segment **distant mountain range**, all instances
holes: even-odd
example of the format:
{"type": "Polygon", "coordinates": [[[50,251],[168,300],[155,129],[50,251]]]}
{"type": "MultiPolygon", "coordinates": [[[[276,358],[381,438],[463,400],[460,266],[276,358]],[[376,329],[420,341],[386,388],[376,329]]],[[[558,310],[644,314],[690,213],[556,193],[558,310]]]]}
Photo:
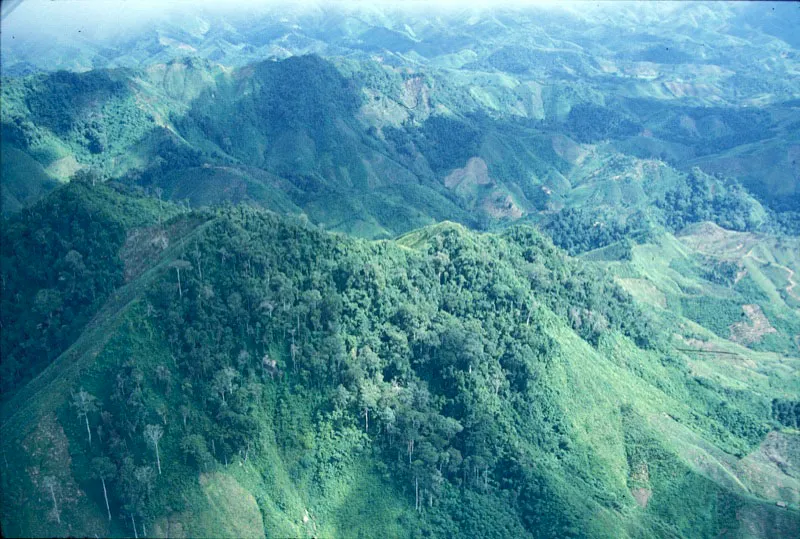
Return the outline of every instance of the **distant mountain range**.
{"type": "Polygon", "coordinates": [[[153,10],[126,3],[105,11],[93,3],[53,3],[44,19],[26,1],[4,19],[0,108],[0,275],[1,531],[4,536],[313,537],[794,537],[800,526],[800,60],[797,3],[591,3],[488,9],[321,5],[153,10]]]}

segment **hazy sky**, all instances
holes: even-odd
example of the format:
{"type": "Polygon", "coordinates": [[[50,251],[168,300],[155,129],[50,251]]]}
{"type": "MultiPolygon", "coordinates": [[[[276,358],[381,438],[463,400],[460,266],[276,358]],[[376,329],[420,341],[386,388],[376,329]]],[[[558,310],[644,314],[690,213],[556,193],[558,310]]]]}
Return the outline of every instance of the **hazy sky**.
{"type": "Polygon", "coordinates": [[[178,16],[210,14],[242,15],[266,10],[284,5],[291,6],[294,12],[303,7],[367,8],[436,9],[454,9],[533,5],[540,6],[565,4],[554,0],[504,0],[500,2],[488,0],[473,1],[467,0],[342,0],[326,1],[304,0],[59,0],[13,0],[3,1],[2,40],[5,45],[11,45],[12,36],[15,42],[56,38],[60,41],[69,40],[71,35],[78,39],[101,40],[141,28],[145,24],[178,16]]]}
{"type": "MultiPolygon", "coordinates": [[[[23,0],[3,0],[2,7],[3,17],[0,36],[3,47],[33,42],[46,43],[52,41],[62,44],[75,40],[101,41],[135,31],[156,20],[168,20],[172,17],[181,17],[185,22],[186,16],[209,14],[223,14],[227,17],[250,16],[283,5],[291,6],[292,12],[305,7],[313,8],[326,7],[353,9],[363,8],[425,10],[535,6],[559,9],[564,8],[574,12],[584,13],[596,10],[613,10],[621,5],[638,10],[662,13],[685,8],[689,2],[618,2],[598,1],[566,2],[555,0],[331,0],[324,1],[310,0],[23,0]]],[[[719,7],[722,3],[712,2],[711,8],[719,7]]]]}
{"type": "Polygon", "coordinates": [[[56,19],[113,20],[118,23],[124,22],[126,16],[135,20],[152,17],[160,17],[167,13],[178,11],[205,10],[222,12],[240,9],[254,9],[284,5],[296,6],[301,5],[315,6],[390,7],[428,8],[433,6],[455,8],[475,7],[541,5],[555,5],[569,3],[557,0],[402,0],[330,0],[324,1],[312,0],[58,0],[12,0],[3,2],[3,18],[6,19],[7,11],[13,11],[5,23],[15,25],[37,23],[48,23],[47,19],[56,19]]]}

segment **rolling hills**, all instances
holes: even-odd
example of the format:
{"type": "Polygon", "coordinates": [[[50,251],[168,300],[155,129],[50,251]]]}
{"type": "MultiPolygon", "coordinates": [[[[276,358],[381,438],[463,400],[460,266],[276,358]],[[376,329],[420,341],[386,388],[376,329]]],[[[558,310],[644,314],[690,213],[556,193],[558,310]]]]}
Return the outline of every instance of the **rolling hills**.
{"type": "MultiPolygon", "coordinates": [[[[187,59],[137,70],[123,69],[94,71],[81,74],[56,73],[9,80],[3,87],[3,124],[9,193],[31,173],[42,177],[41,182],[64,181],[77,173],[117,178],[196,206],[228,201],[245,202],[281,212],[302,213],[331,229],[366,237],[388,237],[448,218],[479,229],[527,216],[537,222],[552,212],[571,207],[632,213],[652,207],[668,190],[681,184],[697,165],[715,175],[706,177],[721,192],[730,181],[747,187],[738,197],[756,213],[773,212],[773,220],[794,227],[796,186],[782,179],[792,177],[793,127],[798,109],[784,104],[752,111],[733,108],[703,109],[635,100],[597,106],[573,96],[568,115],[538,118],[534,112],[517,109],[521,81],[480,82],[508,104],[496,106],[473,87],[473,77],[451,79],[444,70],[408,71],[374,62],[301,56],[231,70],[207,61],[187,59]],[[765,131],[755,137],[741,133],[758,121],[765,131]],[[693,128],[688,133],[674,127],[684,124],[693,128]]],[[[545,110],[564,95],[539,89],[545,110]]],[[[762,216],[751,224],[757,228],[767,220],[762,216]]],[[[10,199],[6,212],[20,206],[10,199]]]]}
{"type": "Polygon", "coordinates": [[[218,537],[795,537],[800,529],[800,124],[796,4],[650,3],[479,8],[312,4],[148,10],[127,4],[108,14],[88,3],[39,5],[63,24],[55,34],[27,1],[3,21],[0,144],[0,532],[1,536],[218,537]]]}
{"type": "MultiPolygon", "coordinates": [[[[359,530],[368,535],[458,534],[556,536],[716,535],[724,528],[746,535],[786,535],[797,523],[796,432],[776,429],[771,398],[797,402],[797,354],[756,351],[714,334],[675,309],[647,311],[589,263],[566,257],[533,228],[516,226],[501,234],[477,234],[451,222],[424,228],[390,241],[369,242],[326,233],[302,222],[242,206],[218,211],[176,212],[151,200],[152,212],[166,212],[160,223],[127,223],[127,239],[115,258],[124,265],[123,279],[94,312],[79,336],[4,406],[3,532],[12,535],[129,535],[136,524],[140,533],[230,536],[337,535],[359,530]],[[154,428],[158,433],[158,470],[146,435],[154,428]],[[378,491],[392,493],[377,505],[363,505],[378,491]],[[107,519],[100,477],[106,482],[111,520],[107,519]],[[698,358],[691,347],[717,353],[698,358]],[[714,508],[701,519],[694,507],[714,508]]],[[[46,200],[73,197],[77,204],[142,204],[145,200],[105,187],[75,184],[58,190],[46,200]]],[[[670,303],[666,274],[620,275],[619,282],[636,293],[659,288],[670,303]]],[[[688,233],[678,238],[668,235],[661,242],[713,256],[688,233]]],[[[653,244],[635,248],[632,268],[653,244]]]]}

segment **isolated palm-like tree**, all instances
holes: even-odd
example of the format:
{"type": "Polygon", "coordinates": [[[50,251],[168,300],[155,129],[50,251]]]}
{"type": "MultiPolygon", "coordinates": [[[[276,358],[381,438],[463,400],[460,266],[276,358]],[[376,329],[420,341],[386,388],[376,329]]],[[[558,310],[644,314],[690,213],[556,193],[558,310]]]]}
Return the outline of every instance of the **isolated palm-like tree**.
{"type": "Polygon", "coordinates": [[[97,407],[95,403],[96,399],[94,396],[88,393],[81,388],[81,390],[73,396],[72,405],[75,408],[79,418],[83,418],[85,422],[90,446],[92,441],[92,436],[88,418],[88,414],[97,410],[97,407]]]}
{"type": "Polygon", "coordinates": [[[108,515],[108,520],[111,521],[112,517],[109,504],[106,485],[106,481],[114,477],[117,471],[115,466],[111,460],[107,457],[97,457],[92,460],[92,476],[100,480],[102,485],[104,497],[108,515]]]}
{"type": "Polygon", "coordinates": [[[159,453],[158,444],[163,434],[163,429],[160,425],[155,424],[151,425],[146,425],[144,432],[145,437],[150,444],[154,447],[156,453],[157,461],[157,465],[159,476],[161,473],[160,458],[159,453]]]}

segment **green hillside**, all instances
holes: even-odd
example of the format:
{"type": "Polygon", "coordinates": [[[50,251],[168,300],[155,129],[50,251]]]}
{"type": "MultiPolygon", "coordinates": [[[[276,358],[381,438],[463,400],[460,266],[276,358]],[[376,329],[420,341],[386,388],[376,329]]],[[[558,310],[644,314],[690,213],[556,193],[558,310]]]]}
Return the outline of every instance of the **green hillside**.
{"type": "Polygon", "coordinates": [[[58,189],[43,201],[3,222],[0,260],[3,288],[1,316],[3,330],[0,339],[2,354],[2,389],[4,401],[21,384],[37,374],[73,342],[107,299],[130,276],[119,256],[131,239],[126,234],[130,228],[154,225],[177,213],[178,209],[171,206],[165,208],[155,200],[131,193],[119,186],[99,184],[95,185],[83,180],[77,180],[58,189]]]}
{"type": "Polygon", "coordinates": [[[0,175],[3,179],[0,203],[0,208],[4,214],[14,213],[32,204],[41,198],[50,190],[56,186],[57,182],[44,171],[40,164],[25,154],[14,148],[3,144],[0,149],[0,175]]]}
{"type": "MultiPolygon", "coordinates": [[[[441,68],[393,68],[371,60],[325,59],[313,55],[261,62],[232,71],[204,60],[186,59],[140,69],[99,70],[81,74],[61,73],[7,80],[3,88],[3,127],[7,147],[2,181],[13,198],[7,201],[7,214],[40,195],[45,176],[66,180],[78,172],[122,181],[195,206],[245,202],[283,213],[305,213],[312,222],[357,236],[384,239],[446,218],[481,229],[522,219],[548,222],[552,211],[589,208],[594,215],[622,210],[622,217],[650,209],[670,191],[700,181],[706,196],[721,199],[712,210],[744,213],[745,224],[732,224],[729,217],[716,222],[727,227],[756,229],[766,224],[796,229],[795,190],[790,180],[792,141],[778,143],[797,121],[797,108],[782,106],[756,112],[729,107],[708,109],[641,99],[594,104],[592,94],[562,93],[562,89],[539,90],[543,103],[564,98],[568,114],[538,113],[517,107],[522,81],[508,75],[487,77],[457,76],[441,68]],[[745,128],[759,125],[755,138],[745,128]],[[694,164],[714,175],[698,172],[694,164]]],[[[706,211],[695,220],[716,218],[706,211]]]]}
{"type": "Polygon", "coordinates": [[[511,5],[295,3],[147,3],[4,2],[0,67],[0,537],[597,538],[794,538],[800,536],[800,52],[797,3],[618,2],[511,5]]]}
{"type": "MultiPolygon", "coordinates": [[[[698,330],[659,310],[648,315],[625,292],[591,265],[565,256],[531,227],[515,227],[502,234],[476,234],[452,223],[426,228],[393,241],[369,242],[350,239],[262,211],[243,207],[177,215],[156,225],[123,220],[129,240],[107,263],[124,265],[128,277],[104,301],[76,340],[3,406],[3,531],[9,536],[120,535],[140,534],[202,536],[478,535],[483,536],[717,536],[724,528],[748,536],[785,535],[800,522],[796,417],[776,419],[771,398],[797,402],[797,357],[735,348],[745,362],[758,361],[738,388],[716,377],[732,367],[714,364],[708,376],[670,343],[671,335],[694,339],[698,330]]],[[[75,204],[139,204],[119,193],[104,202],[87,186],[81,191],[59,189],[45,202],[52,205],[75,196],[75,204]]],[[[93,225],[75,220],[75,233],[93,225]]]]}

